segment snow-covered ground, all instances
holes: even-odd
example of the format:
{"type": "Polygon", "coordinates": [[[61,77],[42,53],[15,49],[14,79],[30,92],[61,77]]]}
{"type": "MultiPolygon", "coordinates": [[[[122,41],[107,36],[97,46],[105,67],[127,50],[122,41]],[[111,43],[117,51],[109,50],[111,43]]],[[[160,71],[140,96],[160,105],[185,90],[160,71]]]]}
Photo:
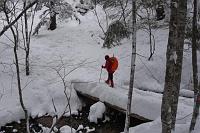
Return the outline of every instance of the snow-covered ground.
{"type": "MultiPolygon", "coordinates": [[[[123,45],[110,49],[102,49],[102,41],[99,36],[103,35],[93,12],[90,12],[84,16],[78,16],[81,20],[81,24],[74,20],[70,20],[59,22],[59,20],[57,26],[59,27],[53,31],[48,31],[44,26],[40,31],[38,35],[32,37],[31,42],[30,60],[31,72],[30,76],[25,76],[24,58],[24,54],[22,50],[19,50],[20,58],[21,78],[23,90],[23,94],[25,105],[32,117],[46,115],[46,113],[54,116],[55,112],[52,100],[52,98],[58,111],[57,113],[61,114],[64,110],[67,103],[62,82],[59,76],[56,72],[60,66],[64,65],[60,72],[61,74],[65,73],[69,73],[66,78],[67,84],[68,86],[67,93],[71,95],[71,102],[73,113],[76,113],[77,109],[81,108],[81,104],[70,82],[72,80],[84,81],[94,83],[99,81],[101,70],[101,65],[105,63],[104,56],[107,54],[116,56],[119,60],[119,67],[114,76],[115,88],[109,88],[102,84],[98,85],[90,86],[91,91],[100,90],[108,90],[110,96],[118,96],[118,94],[125,94],[120,98],[125,100],[124,102],[116,101],[116,104],[123,104],[119,106],[125,107],[126,95],[129,82],[131,47],[131,41],[127,39],[122,40],[123,45]]],[[[160,133],[160,107],[162,95],[149,92],[145,92],[138,90],[139,89],[154,90],[160,93],[163,89],[165,73],[165,58],[168,33],[167,27],[162,29],[158,29],[154,32],[156,43],[156,50],[152,60],[148,62],[149,51],[148,36],[143,30],[138,30],[137,35],[137,53],[135,82],[134,86],[138,89],[134,92],[135,103],[132,111],[141,112],[141,115],[147,116],[155,121],[132,128],[133,132],[140,133],[149,132],[156,133],[160,133]]],[[[15,68],[13,64],[14,57],[13,54],[12,44],[6,36],[2,36],[0,42],[1,42],[0,49],[0,71],[0,126],[12,121],[17,121],[25,117],[19,103],[15,68]]],[[[191,54],[190,50],[184,50],[183,69],[181,87],[181,93],[192,96],[192,91],[187,90],[191,88],[192,71],[191,66],[191,54]]],[[[180,100],[178,118],[181,118],[188,114],[192,113],[193,102],[192,99],[184,98],[181,97],[180,100]]],[[[178,129],[176,133],[183,133],[189,128],[187,128],[191,119],[191,115],[180,121],[179,120],[177,125],[178,129]]],[[[105,19],[104,12],[98,8],[99,15],[102,23],[105,19]]],[[[102,83],[107,77],[107,73],[103,70],[100,82],[102,83]]],[[[195,133],[200,132],[200,127],[198,127],[195,133]]],[[[2,29],[3,23],[0,23],[0,29],[2,29]]],[[[200,66],[200,58],[198,58],[198,63],[200,66]]],[[[9,32],[5,33],[10,36],[9,32]]],[[[39,21],[37,17],[35,21],[39,21]]]]}
{"type": "MultiPolygon", "coordinates": [[[[162,131],[161,126],[162,128],[161,124],[160,117],[155,120],[155,121],[143,124],[140,125],[132,128],[130,128],[130,133],[148,133],[146,132],[151,133],[161,133],[162,131]]],[[[185,119],[177,120],[176,125],[175,133],[188,133],[189,131],[190,122],[189,122],[191,118],[190,116],[189,118],[185,119]]],[[[200,123],[199,118],[196,124],[195,130],[191,133],[199,133],[200,129],[200,123]]]]}

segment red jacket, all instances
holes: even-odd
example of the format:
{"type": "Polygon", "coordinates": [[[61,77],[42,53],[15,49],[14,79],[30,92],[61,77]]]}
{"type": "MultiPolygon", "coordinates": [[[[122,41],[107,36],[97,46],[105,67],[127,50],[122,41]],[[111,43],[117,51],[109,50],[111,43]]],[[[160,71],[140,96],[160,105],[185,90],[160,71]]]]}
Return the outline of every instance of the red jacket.
{"type": "Polygon", "coordinates": [[[112,69],[112,63],[110,58],[106,60],[105,66],[102,67],[105,68],[108,72],[109,73],[114,73],[114,71],[112,69]]]}

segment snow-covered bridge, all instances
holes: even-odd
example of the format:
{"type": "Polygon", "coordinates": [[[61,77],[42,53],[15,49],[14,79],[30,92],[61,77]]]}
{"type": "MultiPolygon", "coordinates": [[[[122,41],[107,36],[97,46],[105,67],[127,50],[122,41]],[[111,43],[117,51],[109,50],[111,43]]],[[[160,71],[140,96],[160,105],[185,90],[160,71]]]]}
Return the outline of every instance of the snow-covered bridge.
{"type": "MultiPolygon", "coordinates": [[[[128,95],[127,97],[128,92],[128,88],[119,86],[117,86],[114,88],[112,88],[107,85],[103,83],[88,82],[74,81],[73,80],[74,85],[74,89],[76,90],[79,95],[89,98],[92,100],[96,101],[100,101],[104,103],[108,106],[122,112],[125,112],[127,107],[127,103],[128,95]]],[[[160,94],[148,91],[145,91],[134,88],[133,95],[132,108],[131,113],[133,117],[143,120],[154,120],[159,117],[160,117],[161,108],[162,94],[160,94]]],[[[192,112],[192,99],[183,97],[179,97],[178,113],[178,117],[176,118],[180,118],[185,116],[192,112]]]]}

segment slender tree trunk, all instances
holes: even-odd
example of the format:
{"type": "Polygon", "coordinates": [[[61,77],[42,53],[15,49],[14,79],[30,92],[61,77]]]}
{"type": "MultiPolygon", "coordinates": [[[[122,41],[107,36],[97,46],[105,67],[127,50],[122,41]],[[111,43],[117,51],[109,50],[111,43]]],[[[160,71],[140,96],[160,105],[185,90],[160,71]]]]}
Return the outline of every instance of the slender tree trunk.
{"type": "Polygon", "coordinates": [[[49,29],[51,30],[55,30],[56,28],[56,13],[54,9],[55,7],[55,5],[53,1],[50,1],[50,24],[49,29]]]}
{"type": "MultiPolygon", "coordinates": [[[[189,128],[190,132],[189,130],[190,133],[193,131],[196,124],[197,117],[199,116],[199,112],[200,102],[200,95],[198,94],[194,104],[196,104],[194,106],[192,120],[191,119],[190,130],[189,128]]],[[[200,84],[198,88],[200,91],[200,84]]]]}
{"type": "Polygon", "coordinates": [[[30,133],[29,126],[29,117],[27,109],[25,107],[23,100],[23,96],[22,92],[21,83],[20,78],[21,80],[20,76],[19,65],[18,58],[17,49],[17,45],[16,42],[14,48],[15,62],[17,74],[17,78],[18,86],[19,97],[20,103],[25,115],[26,123],[26,129],[27,133],[30,133]]]}
{"type": "Polygon", "coordinates": [[[197,30],[197,0],[194,0],[194,8],[193,15],[192,34],[192,61],[193,73],[194,93],[196,97],[199,91],[198,90],[198,77],[197,72],[198,74],[197,63],[197,43],[196,39],[197,41],[197,36],[196,36],[198,31],[197,30]]]}
{"type": "Polygon", "coordinates": [[[131,110],[132,96],[133,90],[134,80],[135,68],[136,52],[136,0],[132,0],[132,22],[133,26],[132,33],[132,50],[131,65],[130,80],[129,86],[128,99],[127,107],[126,116],[125,124],[124,133],[128,133],[129,132],[130,118],[131,110]]]}
{"type": "MultiPolygon", "coordinates": [[[[24,112],[25,117],[26,121],[26,129],[27,133],[30,133],[29,126],[29,118],[27,109],[26,109],[23,101],[23,97],[20,78],[20,71],[19,67],[18,56],[17,52],[18,42],[19,38],[16,37],[18,37],[14,31],[14,30],[12,26],[8,27],[10,28],[14,39],[14,47],[13,52],[14,50],[15,63],[17,75],[17,79],[18,91],[19,96],[20,104],[24,112]]],[[[6,20],[9,26],[11,24],[9,18],[9,16],[7,12],[7,4],[5,0],[4,5],[4,11],[6,18],[6,20]]]]}
{"type": "Polygon", "coordinates": [[[148,59],[150,61],[153,55],[153,52],[154,48],[153,50],[152,39],[152,31],[150,19],[150,14],[148,10],[149,9],[145,9],[147,10],[148,18],[148,26],[149,36],[150,50],[150,55],[148,59]]]}
{"type": "Polygon", "coordinates": [[[193,74],[193,78],[194,94],[194,105],[193,114],[190,127],[190,133],[193,129],[194,131],[195,123],[196,125],[196,120],[199,114],[199,110],[200,102],[199,104],[200,96],[199,97],[200,90],[198,88],[198,74],[197,76],[198,72],[197,59],[197,35],[196,37],[197,31],[197,0],[194,0],[194,7],[193,16],[192,33],[192,60],[193,74]]]}
{"type": "MultiPolygon", "coordinates": [[[[30,43],[29,38],[28,27],[27,12],[26,10],[24,13],[24,19],[25,23],[24,21],[25,25],[25,41],[26,45],[25,46],[26,48],[25,49],[26,55],[25,59],[26,73],[27,77],[29,74],[29,57],[30,43]]],[[[24,3],[24,10],[26,6],[26,0],[24,3]]]]}
{"type": "Polygon", "coordinates": [[[165,80],[164,91],[162,101],[161,113],[162,127],[162,133],[170,133],[172,132],[170,131],[175,129],[175,125],[177,109],[179,93],[181,80],[182,64],[183,53],[184,39],[185,25],[186,19],[185,21],[186,16],[187,6],[187,0],[171,0],[171,12],[170,21],[169,34],[167,50],[166,57],[167,58],[166,63],[166,71],[165,80]]]}

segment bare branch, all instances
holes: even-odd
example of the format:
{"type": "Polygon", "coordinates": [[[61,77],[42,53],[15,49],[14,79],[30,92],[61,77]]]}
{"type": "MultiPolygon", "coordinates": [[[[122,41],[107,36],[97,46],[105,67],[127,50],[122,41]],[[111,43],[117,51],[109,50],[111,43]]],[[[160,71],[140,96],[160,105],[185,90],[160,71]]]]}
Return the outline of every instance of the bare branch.
{"type": "Polygon", "coordinates": [[[0,37],[12,26],[19,20],[26,11],[38,2],[38,0],[36,0],[34,1],[27,6],[16,18],[16,19],[12,21],[12,22],[5,26],[4,27],[2,31],[0,33],[0,37]]]}
{"type": "Polygon", "coordinates": [[[106,34],[106,33],[103,28],[102,26],[99,18],[96,10],[96,0],[95,0],[95,4],[94,13],[95,14],[99,25],[101,29],[104,34],[105,36],[106,34]]]}

